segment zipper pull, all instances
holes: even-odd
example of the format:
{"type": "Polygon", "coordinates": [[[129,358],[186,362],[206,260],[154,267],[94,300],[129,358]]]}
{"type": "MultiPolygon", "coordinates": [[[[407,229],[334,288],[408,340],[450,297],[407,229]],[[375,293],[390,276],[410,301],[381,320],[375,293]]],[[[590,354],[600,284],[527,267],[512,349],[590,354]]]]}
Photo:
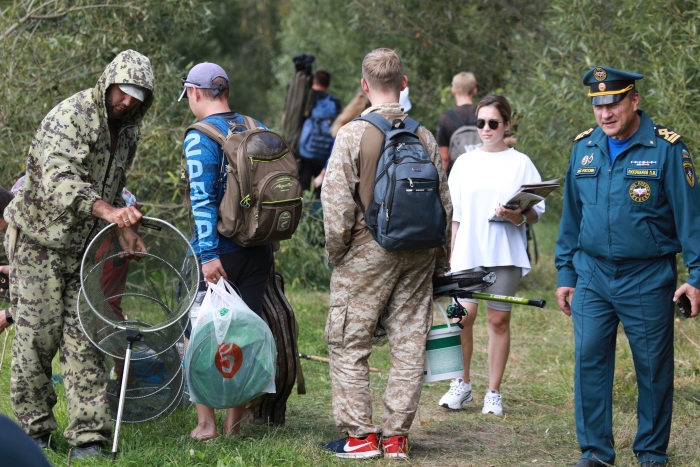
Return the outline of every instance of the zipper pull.
{"type": "Polygon", "coordinates": [[[411,178],[408,178],[410,185],[410,187],[414,188],[412,187],[414,187],[413,182],[411,178]]]}
{"type": "Polygon", "coordinates": [[[250,194],[248,194],[241,200],[240,205],[241,206],[245,208],[250,208],[250,204],[251,198],[250,194]]]}
{"type": "Polygon", "coordinates": [[[251,169],[252,172],[254,169],[254,160],[252,156],[249,157],[251,169]]]}
{"type": "Polygon", "coordinates": [[[395,151],[399,152],[405,144],[406,143],[399,143],[398,147],[397,145],[397,150],[395,151]]]}

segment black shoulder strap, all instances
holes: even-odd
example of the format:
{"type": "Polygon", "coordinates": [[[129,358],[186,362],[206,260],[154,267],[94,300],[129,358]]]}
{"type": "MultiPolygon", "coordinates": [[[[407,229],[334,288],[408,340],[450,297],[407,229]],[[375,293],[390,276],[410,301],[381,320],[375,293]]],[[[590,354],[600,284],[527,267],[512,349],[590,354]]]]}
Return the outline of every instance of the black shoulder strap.
{"type": "Polygon", "coordinates": [[[453,109],[450,110],[446,112],[446,114],[450,119],[455,126],[456,130],[462,126],[466,126],[467,125],[466,121],[465,123],[453,109]]]}

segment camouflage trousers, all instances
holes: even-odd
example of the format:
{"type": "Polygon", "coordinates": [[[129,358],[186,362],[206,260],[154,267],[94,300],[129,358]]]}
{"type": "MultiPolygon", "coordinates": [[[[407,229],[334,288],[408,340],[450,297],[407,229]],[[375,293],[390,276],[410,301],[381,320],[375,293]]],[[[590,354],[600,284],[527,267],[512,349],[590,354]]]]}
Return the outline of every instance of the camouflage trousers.
{"type": "Polygon", "coordinates": [[[337,427],[351,436],[360,437],[381,431],[384,436],[407,435],[418,407],[423,381],[426,338],[432,324],[432,279],[435,261],[435,250],[388,252],[373,241],[351,248],[332,273],[329,316],[325,327],[325,339],[329,346],[333,413],[337,427]],[[379,317],[385,312],[383,322],[390,345],[391,365],[388,382],[383,398],[384,409],[381,427],[373,424],[368,359],[372,351],[372,339],[379,317]]]}
{"type": "Polygon", "coordinates": [[[52,360],[60,347],[60,361],[66,395],[69,424],[63,434],[72,445],[80,445],[88,442],[109,440],[112,425],[107,402],[107,381],[102,354],[88,339],[80,326],[77,311],[80,259],[63,254],[30,241],[20,233],[11,261],[10,288],[15,324],[15,335],[12,346],[11,380],[10,387],[13,410],[21,427],[32,437],[40,437],[57,429],[57,423],[52,410],[58,399],[50,381],[52,373],[52,360]]]}

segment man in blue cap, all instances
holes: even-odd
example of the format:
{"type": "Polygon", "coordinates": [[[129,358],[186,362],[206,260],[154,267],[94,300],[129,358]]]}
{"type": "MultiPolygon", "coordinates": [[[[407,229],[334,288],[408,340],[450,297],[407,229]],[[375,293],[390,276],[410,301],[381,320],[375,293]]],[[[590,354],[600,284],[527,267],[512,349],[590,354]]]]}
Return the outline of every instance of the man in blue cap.
{"type": "Polygon", "coordinates": [[[563,213],[556,249],[555,264],[558,270],[557,302],[562,311],[573,318],[575,341],[575,410],[577,434],[583,457],[575,467],[592,467],[614,463],[615,455],[612,425],[612,396],[617,328],[622,321],[633,354],[638,386],[638,431],[632,448],[642,467],[666,465],[671,422],[673,391],[673,302],[685,294],[692,304],[692,318],[700,312],[700,243],[696,240],[700,227],[700,192],[690,154],[679,134],[653,123],[646,114],[638,109],[640,98],[635,82],[643,78],[641,74],[625,72],[606,67],[596,67],[584,74],[583,83],[588,86],[598,126],[583,132],[576,137],[566,177],[563,213]],[[676,253],[681,252],[689,271],[688,282],[677,289],[676,253]]]}
{"type": "MultiPolygon", "coordinates": [[[[271,245],[244,247],[217,231],[219,209],[227,184],[227,169],[228,161],[218,140],[197,128],[187,128],[184,140],[184,152],[187,165],[191,206],[195,224],[191,242],[201,268],[201,278],[196,299],[191,311],[191,324],[195,322],[200,310],[208,283],[217,283],[221,277],[236,287],[246,305],[259,316],[262,312],[263,300],[273,262],[273,254],[271,245]]],[[[179,100],[186,96],[191,112],[199,121],[211,124],[224,136],[230,131],[243,131],[246,125],[266,128],[260,122],[231,110],[229,104],[230,82],[224,69],[215,63],[203,62],[194,66],[182,80],[183,90],[179,100]]],[[[218,436],[214,409],[197,403],[198,425],[190,432],[190,437],[195,440],[205,441],[218,436]]],[[[227,409],[227,415],[223,423],[223,432],[227,435],[239,435],[246,405],[227,409]]],[[[184,333],[188,343],[193,328],[189,324],[184,333]]]]}

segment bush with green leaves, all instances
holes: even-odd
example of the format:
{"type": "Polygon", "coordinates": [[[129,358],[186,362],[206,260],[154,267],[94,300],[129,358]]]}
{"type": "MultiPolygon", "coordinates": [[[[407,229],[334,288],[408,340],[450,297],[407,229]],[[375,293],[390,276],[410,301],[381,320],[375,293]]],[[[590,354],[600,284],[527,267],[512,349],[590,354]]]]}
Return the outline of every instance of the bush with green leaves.
{"type": "Polygon", "coordinates": [[[292,238],[281,242],[280,249],[275,255],[275,266],[277,271],[281,273],[290,287],[300,287],[318,290],[327,290],[330,282],[331,269],[326,260],[324,249],[325,239],[323,223],[323,216],[320,201],[311,199],[309,192],[305,192],[303,212],[302,218],[296,231],[292,238]]]}
{"type": "Polygon", "coordinates": [[[212,17],[201,1],[152,0],[111,2],[88,0],[58,1],[17,0],[0,4],[0,81],[0,136],[4,144],[0,145],[0,184],[9,185],[24,173],[26,158],[31,139],[43,117],[54,106],[78,91],[94,87],[103,70],[120,51],[131,48],[149,57],[155,73],[155,101],[144,120],[141,140],[128,185],[147,212],[167,217],[180,216],[186,211],[182,205],[181,186],[177,175],[180,162],[182,132],[186,122],[192,118],[186,103],[175,103],[181,88],[179,79],[186,59],[171,46],[172,38],[185,35],[192,30],[207,31],[201,27],[212,17]]]}

